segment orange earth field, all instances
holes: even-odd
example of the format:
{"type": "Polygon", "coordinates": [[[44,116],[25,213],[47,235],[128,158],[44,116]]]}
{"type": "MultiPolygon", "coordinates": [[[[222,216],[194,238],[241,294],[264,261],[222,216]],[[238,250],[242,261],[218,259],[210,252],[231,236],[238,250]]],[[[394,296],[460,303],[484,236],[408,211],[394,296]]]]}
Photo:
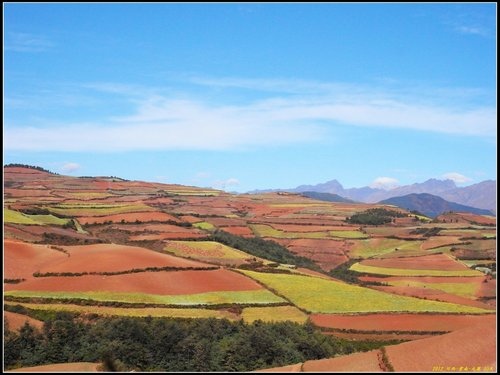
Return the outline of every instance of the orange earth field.
{"type": "Polygon", "coordinates": [[[144,272],[106,276],[107,275],[85,275],[77,277],[39,277],[17,284],[6,284],[4,288],[7,291],[16,290],[39,291],[60,291],[77,292],[102,291],[174,295],[193,294],[220,291],[247,291],[264,289],[261,285],[249,278],[235,272],[223,269],[202,271],[174,271],[144,272]]]}

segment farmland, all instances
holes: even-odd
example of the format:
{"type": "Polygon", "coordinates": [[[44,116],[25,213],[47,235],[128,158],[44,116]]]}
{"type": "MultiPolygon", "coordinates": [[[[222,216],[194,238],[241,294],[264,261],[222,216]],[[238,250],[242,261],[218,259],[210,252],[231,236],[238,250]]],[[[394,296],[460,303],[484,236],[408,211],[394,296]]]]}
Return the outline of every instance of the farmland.
{"type": "MultiPolygon", "coordinates": [[[[204,188],[99,177],[82,178],[62,176],[28,168],[6,167],[3,172],[9,186],[4,196],[4,307],[11,319],[32,320],[33,325],[54,324],[55,317],[73,320],[74,324],[118,321],[122,324],[144,324],[145,331],[162,320],[172,322],[176,319],[206,327],[236,324],[225,333],[249,329],[253,332],[238,342],[227,342],[221,337],[221,352],[241,345],[251,352],[246,343],[257,340],[265,349],[293,342],[269,341],[267,330],[277,329],[282,336],[299,328],[308,341],[296,347],[311,347],[320,354],[313,358],[303,354],[287,357],[294,349],[272,349],[276,359],[250,360],[242,370],[303,364],[304,369],[356,368],[354,358],[365,358],[367,369],[380,364],[382,344],[388,347],[386,355],[400,356],[408,350],[395,344],[402,341],[422,341],[469,329],[495,326],[496,306],[496,232],[490,217],[454,214],[436,221],[426,218],[415,220],[401,209],[401,217],[383,225],[354,225],[346,218],[381,205],[321,202],[295,194],[234,194],[204,188]],[[332,359],[328,357],[362,349],[372,351],[332,359]]],[[[207,350],[205,341],[186,341],[180,344],[187,352],[207,350]]],[[[95,363],[101,359],[86,354],[78,358],[62,357],[61,361],[95,363]]],[[[143,368],[162,371],[171,367],[164,365],[127,365],[126,369],[143,368]]],[[[216,337],[218,333],[204,327],[203,335],[216,337]]],[[[391,357],[394,364],[406,369],[401,363],[391,357]]],[[[14,365],[28,365],[21,358],[14,365]]],[[[416,349],[426,353],[426,348],[415,345],[416,349]]],[[[129,361],[121,354],[120,361],[129,361]]],[[[132,346],[140,353],[142,347],[132,346]]]]}

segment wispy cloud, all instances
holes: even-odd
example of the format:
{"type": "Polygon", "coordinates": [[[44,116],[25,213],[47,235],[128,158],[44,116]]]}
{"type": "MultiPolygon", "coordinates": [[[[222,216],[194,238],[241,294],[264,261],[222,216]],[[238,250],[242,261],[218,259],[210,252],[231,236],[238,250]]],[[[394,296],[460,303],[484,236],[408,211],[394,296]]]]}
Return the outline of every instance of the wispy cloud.
{"type": "Polygon", "coordinates": [[[454,90],[437,89],[426,96],[399,89],[395,90],[349,85],[290,80],[271,80],[221,79],[219,85],[253,90],[255,86],[266,87],[270,91],[278,90],[282,93],[261,93],[260,99],[230,105],[223,102],[215,104],[210,96],[204,98],[198,93],[196,99],[188,95],[167,95],[151,89],[112,84],[93,84],[86,87],[122,96],[129,104],[126,109],[133,115],[119,114],[100,121],[81,123],[62,123],[58,125],[30,126],[7,124],[4,129],[5,149],[39,151],[55,150],[62,151],[98,151],[107,152],[137,150],[231,150],[260,146],[315,142],[328,137],[334,137],[337,125],[363,127],[405,129],[438,133],[496,138],[496,106],[468,104],[466,99],[447,101],[443,91],[448,94],[454,90]]]}
{"type": "Polygon", "coordinates": [[[450,172],[442,175],[441,177],[447,179],[454,181],[456,183],[466,183],[472,181],[472,179],[461,174],[456,172],[450,172]]]}
{"type": "Polygon", "coordinates": [[[76,171],[80,169],[81,167],[78,163],[70,162],[65,162],[60,169],[62,173],[71,173],[76,171]]]}
{"type": "Polygon", "coordinates": [[[399,185],[399,181],[397,179],[389,177],[377,177],[370,185],[370,187],[375,188],[387,190],[390,190],[395,188],[399,185]]]}
{"type": "Polygon", "coordinates": [[[237,179],[233,177],[232,177],[225,180],[220,180],[213,182],[212,187],[216,189],[220,189],[225,190],[228,188],[233,188],[239,185],[240,185],[240,181],[237,179]]]}
{"type": "Polygon", "coordinates": [[[41,52],[49,50],[55,46],[54,42],[48,39],[46,36],[28,33],[8,32],[5,38],[5,44],[4,49],[8,51],[23,52],[41,52]]]}
{"type": "Polygon", "coordinates": [[[487,29],[480,27],[468,26],[463,25],[459,26],[456,26],[454,30],[461,34],[469,34],[482,36],[484,37],[489,36],[489,33],[487,29]]]}

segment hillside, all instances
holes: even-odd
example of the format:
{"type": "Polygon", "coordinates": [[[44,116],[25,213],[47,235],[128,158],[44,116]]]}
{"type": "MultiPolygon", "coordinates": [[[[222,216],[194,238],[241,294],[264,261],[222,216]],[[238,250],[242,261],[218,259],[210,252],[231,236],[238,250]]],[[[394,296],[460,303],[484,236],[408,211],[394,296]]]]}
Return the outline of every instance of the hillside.
{"type": "Polygon", "coordinates": [[[452,202],[447,201],[440,197],[425,193],[419,194],[409,194],[404,196],[394,197],[378,202],[381,204],[395,205],[396,206],[411,211],[417,211],[429,217],[435,218],[436,217],[443,213],[452,211],[455,212],[466,212],[478,215],[492,215],[492,211],[467,206],[452,202]]]}
{"type": "MultiPolygon", "coordinates": [[[[46,327],[8,330],[4,339],[6,369],[61,363],[105,363],[121,371],[246,371],[294,365],[356,352],[355,358],[380,354],[381,347],[433,338],[465,328],[493,330],[496,308],[496,218],[472,214],[442,214],[437,221],[383,204],[323,201],[295,194],[277,193],[235,195],[218,190],[189,186],[124,180],[118,177],[72,177],[24,166],[4,166],[4,309],[24,322],[30,317],[46,327]]],[[[395,363],[408,346],[392,350],[395,363]]],[[[352,358],[341,357],[344,368],[352,368],[352,358]]]]}

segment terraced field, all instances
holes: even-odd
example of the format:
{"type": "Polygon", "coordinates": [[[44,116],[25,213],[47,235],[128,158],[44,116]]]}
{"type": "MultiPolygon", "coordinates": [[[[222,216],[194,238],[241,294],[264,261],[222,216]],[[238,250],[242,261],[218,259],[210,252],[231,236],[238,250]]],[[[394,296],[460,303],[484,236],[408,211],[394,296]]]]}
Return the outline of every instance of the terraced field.
{"type": "Polygon", "coordinates": [[[305,276],[295,275],[261,273],[250,271],[240,271],[262,283],[297,306],[310,312],[337,313],[390,312],[435,312],[458,313],[487,313],[491,311],[473,307],[394,295],[340,282],[305,276]]]}

